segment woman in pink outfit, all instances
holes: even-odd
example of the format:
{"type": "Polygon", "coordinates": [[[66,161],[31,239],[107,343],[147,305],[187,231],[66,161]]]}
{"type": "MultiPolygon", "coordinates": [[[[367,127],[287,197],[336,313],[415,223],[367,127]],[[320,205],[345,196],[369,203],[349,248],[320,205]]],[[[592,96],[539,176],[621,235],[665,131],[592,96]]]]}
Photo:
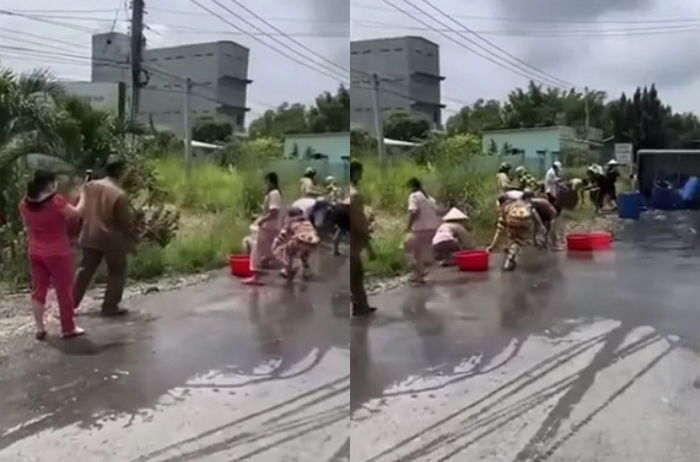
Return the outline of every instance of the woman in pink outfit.
{"type": "Polygon", "coordinates": [[[272,250],[273,243],[280,230],[280,211],[282,207],[282,200],[279,188],[279,181],[276,173],[272,172],[265,175],[265,180],[267,191],[263,206],[263,214],[256,220],[254,224],[258,229],[256,238],[251,250],[251,270],[253,276],[243,281],[244,284],[251,285],[262,285],[261,279],[265,269],[268,269],[272,263],[276,260],[272,250]]]}
{"type": "Polygon", "coordinates": [[[428,273],[429,267],[433,259],[432,241],[437,229],[440,225],[440,220],[437,213],[437,206],[434,199],[425,192],[420,181],[416,177],[409,180],[408,185],[411,190],[408,201],[409,220],[408,225],[409,237],[405,244],[405,250],[408,260],[413,263],[414,271],[411,282],[417,284],[423,284],[428,273]]]}
{"type": "Polygon", "coordinates": [[[20,204],[20,211],[27,229],[28,249],[32,282],[32,303],[36,326],[36,339],[43,340],[46,336],[44,317],[47,294],[50,286],[54,287],[58,299],[62,336],[68,338],[82,335],[85,331],[76,325],[74,319],[73,283],[74,271],[73,257],[68,234],[68,221],[80,216],[83,205],[82,195],[77,207],[73,206],[62,196],[57,193],[56,176],[52,173],[38,170],[28,185],[27,194],[20,204]]]}

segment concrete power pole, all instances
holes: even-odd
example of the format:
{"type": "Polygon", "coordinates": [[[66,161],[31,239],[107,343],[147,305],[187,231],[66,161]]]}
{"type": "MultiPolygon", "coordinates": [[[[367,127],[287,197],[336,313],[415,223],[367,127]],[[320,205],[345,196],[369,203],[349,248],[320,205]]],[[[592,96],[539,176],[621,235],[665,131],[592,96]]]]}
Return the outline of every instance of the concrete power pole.
{"type": "Polygon", "coordinates": [[[375,73],[372,78],[372,82],[373,84],[372,89],[374,116],[375,131],[377,138],[378,154],[381,168],[385,168],[385,157],[382,113],[379,100],[379,91],[380,81],[379,76],[375,73]]]}
{"type": "Polygon", "coordinates": [[[132,87],[131,110],[131,122],[135,124],[138,118],[139,111],[141,79],[142,67],[141,68],[143,41],[143,28],[144,0],[132,0],[131,37],[131,83],[132,87]]]}
{"type": "Polygon", "coordinates": [[[185,147],[184,151],[185,155],[185,165],[188,184],[190,179],[192,167],[192,131],[190,115],[190,101],[193,85],[192,80],[188,77],[185,85],[184,106],[183,110],[184,114],[184,121],[185,147]]]}

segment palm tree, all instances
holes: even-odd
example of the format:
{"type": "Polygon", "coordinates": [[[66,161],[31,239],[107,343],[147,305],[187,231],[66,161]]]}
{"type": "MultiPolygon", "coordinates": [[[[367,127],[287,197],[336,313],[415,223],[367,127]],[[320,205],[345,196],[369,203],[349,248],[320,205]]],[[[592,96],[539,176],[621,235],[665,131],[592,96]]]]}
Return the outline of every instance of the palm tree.
{"type": "Polygon", "coordinates": [[[0,70],[0,184],[4,186],[0,192],[0,224],[8,220],[7,215],[16,208],[10,203],[16,199],[19,161],[32,153],[40,152],[53,154],[60,152],[61,141],[56,130],[55,99],[62,95],[62,90],[50,74],[44,71],[37,71],[25,76],[19,76],[10,70],[0,70]]]}

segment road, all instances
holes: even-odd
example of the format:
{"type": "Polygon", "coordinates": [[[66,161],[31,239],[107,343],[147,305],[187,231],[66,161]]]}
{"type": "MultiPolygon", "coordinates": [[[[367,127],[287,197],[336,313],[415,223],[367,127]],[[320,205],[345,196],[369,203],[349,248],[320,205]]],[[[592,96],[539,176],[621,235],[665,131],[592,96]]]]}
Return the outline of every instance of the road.
{"type": "Polygon", "coordinates": [[[65,342],[55,337],[43,345],[24,335],[8,347],[4,361],[0,359],[0,461],[19,462],[99,461],[104,462],[227,461],[349,461],[349,368],[348,295],[348,271],[345,259],[322,258],[318,281],[286,288],[280,280],[265,288],[247,288],[223,273],[205,283],[183,289],[140,297],[130,303],[136,311],[124,320],[107,321],[87,314],[78,319],[89,330],[89,336],[65,342]]]}
{"type": "Polygon", "coordinates": [[[695,214],[652,214],[639,223],[625,227],[611,252],[578,256],[556,255],[532,255],[517,272],[505,274],[495,270],[483,275],[471,276],[451,271],[438,273],[434,283],[419,289],[403,287],[373,298],[380,312],[370,321],[352,321],[351,453],[353,461],[475,461],[620,462],[697,461],[700,450],[700,392],[693,384],[700,375],[697,353],[700,346],[699,262],[695,214]]]}

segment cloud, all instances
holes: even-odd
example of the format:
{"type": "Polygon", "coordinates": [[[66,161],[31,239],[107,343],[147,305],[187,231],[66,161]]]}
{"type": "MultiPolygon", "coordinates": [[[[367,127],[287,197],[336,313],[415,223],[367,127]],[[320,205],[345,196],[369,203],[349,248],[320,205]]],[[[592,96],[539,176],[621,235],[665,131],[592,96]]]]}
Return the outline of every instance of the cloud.
{"type": "Polygon", "coordinates": [[[500,12],[509,16],[524,19],[547,20],[559,20],[564,19],[587,20],[599,18],[610,12],[622,11],[628,13],[646,9],[654,4],[654,0],[498,0],[500,12]]]}

